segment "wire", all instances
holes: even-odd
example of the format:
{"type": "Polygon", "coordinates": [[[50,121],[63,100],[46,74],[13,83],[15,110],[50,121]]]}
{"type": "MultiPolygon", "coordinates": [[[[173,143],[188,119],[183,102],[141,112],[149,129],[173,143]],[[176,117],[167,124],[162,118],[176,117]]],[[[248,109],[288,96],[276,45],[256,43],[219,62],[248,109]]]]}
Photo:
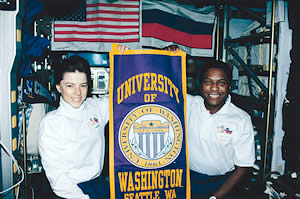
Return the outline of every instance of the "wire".
{"type": "MultiPolygon", "coordinates": [[[[22,168],[18,165],[17,161],[13,155],[6,147],[0,139],[0,144],[4,149],[7,154],[8,154],[15,164],[17,168],[18,172],[19,175],[21,172],[21,180],[20,180],[15,184],[8,188],[0,192],[0,196],[1,195],[9,191],[18,186],[23,182],[24,178],[24,172],[22,168]]],[[[19,193],[19,190],[18,191],[19,193]]]]}
{"type": "Polygon", "coordinates": [[[31,187],[30,186],[32,194],[32,199],[34,199],[35,195],[34,189],[31,187]]]}

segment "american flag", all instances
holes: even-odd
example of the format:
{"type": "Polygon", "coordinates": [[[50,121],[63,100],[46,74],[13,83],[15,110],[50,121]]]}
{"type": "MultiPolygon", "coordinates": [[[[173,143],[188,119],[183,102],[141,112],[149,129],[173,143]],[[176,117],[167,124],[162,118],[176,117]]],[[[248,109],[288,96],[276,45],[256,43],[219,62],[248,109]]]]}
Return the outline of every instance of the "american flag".
{"type": "Polygon", "coordinates": [[[86,14],[85,21],[55,21],[53,29],[54,31],[52,44],[67,42],[73,43],[75,45],[74,49],[66,49],[69,50],[80,50],[83,48],[86,50],[95,50],[82,47],[77,48],[76,45],[80,45],[81,42],[86,42],[91,43],[95,42],[114,43],[118,43],[139,42],[139,34],[140,0],[86,0],[86,14]]]}

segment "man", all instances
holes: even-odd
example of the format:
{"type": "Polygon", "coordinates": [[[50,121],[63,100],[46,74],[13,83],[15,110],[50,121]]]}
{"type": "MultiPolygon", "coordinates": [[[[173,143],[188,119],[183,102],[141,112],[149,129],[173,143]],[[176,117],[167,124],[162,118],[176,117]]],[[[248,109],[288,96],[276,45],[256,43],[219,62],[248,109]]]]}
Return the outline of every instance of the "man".
{"type": "Polygon", "coordinates": [[[202,199],[219,199],[224,198],[238,186],[248,174],[255,162],[254,133],[250,116],[244,111],[232,104],[229,92],[231,88],[232,74],[231,68],[226,64],[222,62],[214,60],[209,60],[202,68],[200,76],[200,84],[201,96],[195,96],[187,95],[187,116],[188,138],[189,158],[191,173],[192,198],[202,199]]]}

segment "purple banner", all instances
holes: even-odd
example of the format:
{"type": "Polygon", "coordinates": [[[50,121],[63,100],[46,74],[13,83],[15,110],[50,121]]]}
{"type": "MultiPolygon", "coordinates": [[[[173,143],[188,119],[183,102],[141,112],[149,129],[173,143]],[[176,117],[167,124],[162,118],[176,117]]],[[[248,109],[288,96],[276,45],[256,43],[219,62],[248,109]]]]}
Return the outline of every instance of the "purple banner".
{"type": "Polygon", "coordinates": [[[185,106],[186,86],[185,55],[182,51],[176,53],[159,50],[129,50],[122,53],[114,50],[110,52],[110,188],[111,198],[124,199],[149,198],[147,199],[170,198],[190,198],[189,172],[187,155],[186,136],[185,106]]]}

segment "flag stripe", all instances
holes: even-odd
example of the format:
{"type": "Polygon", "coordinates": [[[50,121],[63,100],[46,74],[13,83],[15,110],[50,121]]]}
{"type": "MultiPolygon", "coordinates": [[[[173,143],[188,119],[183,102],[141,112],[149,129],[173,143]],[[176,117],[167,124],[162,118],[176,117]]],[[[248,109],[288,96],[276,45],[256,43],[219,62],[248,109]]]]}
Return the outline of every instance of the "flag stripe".
{"type": "Polygon", "coordinates": [[[107,7],[122,8],[139,8],[139,5],[127,5],[117,4],[101,3],[96,3],[92,4],[87,4],[87,7],[107,7]]]}
{"type": "Polygon", "coordinates": [[[140,27],[137,25],[114,25],[98,24],[91,24],[85,25],[84,22],[81,24],[80,25],[78,21],[78,24],[56,24],[55,23],[54,28],[62,27],[75,28],[82,28],[86,29],[91,28],[106,28],[123,29],[137,29],[140,27]]]}
{"type": "MultiPolygon", "coordinates": [[[[55,41],[58,42],[76,42],[74,41],[81,42],[113,42],[111,43],[115,42],[120,43],[133,42],[137,42],[140,40],[138,39],[98,39],[82,38],[56,38],[55,41]]],[[[86,50],[88,50],[87,48],[86,50]]]]}
{"type": "Polygon", "coordinates": [[[56,34],[70,34],[87,35],[99,35],[97,34],[106,35],[120,35],[118,36],[124,35],[122,36],[129,35],[136,35],[139,33],[137,32],[113,32],[97,31],[56,31],[56,34]]]}
{"type": "Polygon", "coordinates": [[[139,22],[126,22],[110,21],[91,21],[87,22],[80,22],[74,23],[66,22],[61,23],[57,22],[56,24],[62,24],[60,25],[65,24],[67,25],[72,24],[79,25],[83,28],[84,27],[89,28],[93,26],[94,25],[106,25],[110,26],[108,25],[115,26],[128,26],[132,28],[137,28],[135,27],[139,25],[139,22]]]}
{"type": "Polygon", "coordinates": [[[139,8],[126,8],[110,7],[88,7],[90,8],[86,8],[86,10],[87,12],[92,11],[115,11],[130,12],[139,12],[139,8]]]}
{"type": "Polygon", "coordinates": [[[214,24],[210,24],[201,22],[194,21],[177,15],[175,15],[158,10],[153,9],[155,10],[143,10],[142,17],[143,24],[148,23],[158,23],[164,26],[168,27],[191,34],[211,34],[213,30],[214,24]]]}
{"type": "MultiPolygon", "coordinates": [[[[119,32],[126,33],[126,32],[130,33],[134,32],[138,32],[139,30],[138,28],[122,29],[118,29],[118,31],[114,28],[108,28],[104,27],[106,28],[96,27],[98,28],[91,28],[87,29],[83,28],[73,28],[72,31],[83,32],[81,31],[85,32],[83,31],[90,32],[97,31],[110,32],[119,32]]],[[[58,27],[60,28],[56,28],[56,32],[59,33],[63,31],[70,31],[70,28],[66,27],[58,27]]]]}
{"type": "MultiPolygon", "coordinates": [[[[127,35],[123,36],[115,35],[89,35],[88,39],[135,39],[139,38],[135,35],[127,35]]],[[[69,37],[75,39],[83,39],[88,37],[86,35],[74,34],[69,34],[68,37],[67,37],[63,35],[58,35],[57,38],[67,38],[69,37]]]]}
{"type": "Polygon", "coordinates": [[[126,18],[126,19],[119,18],[115,18],[99,17],[94,17],[92,18],[87,18],[87,21],[111,21],[126,22],[139,22],[139,19],[130,19],[126,18]]]}
{"type": "Polygon", "coordinates": [[[100,14],[106,14],[121,15],[134,15],[138,16],[139,14],[139,12],[137,11],[121,11],[105,10],[90,10],[92,11],[87,11],[87,15],[100,14]]]}
{"type": "Polygon", "coordinates": [[[180,31],[160,24],[154,23],[147,23],[142,25],[143,31],[143,37],[150,37],[159,38],[160,40],[173,42],[174,41],[179,44],[193,48],[199,48],[208,49],[212,48],[212,35],[208,34],[202,35],[195,35],[180,31]]]}
{"type": "Polygon", "coordinates": [[[191,8],[190,6],[186,6],[182,4],[179,5],[174,2],[170,3],[158,0],[143,0],[143,7],[142,5],[143,12],[146,10],[152,10],[154,9],[162,11],[171,14],[180,16],[195,21],[206,23],[214,23],[215,19],[214,6],[210,6],[203,8],[191,8]]]}
{"type": "Polygon", "coordinates": [[[90,14],[87,16],[87,20],[89,20],[91,18],[101,17],[105,18],[124,19],[136,19],[138,23],[139,16],[137,15],[123,15],[107,14],[90,14]]]}

